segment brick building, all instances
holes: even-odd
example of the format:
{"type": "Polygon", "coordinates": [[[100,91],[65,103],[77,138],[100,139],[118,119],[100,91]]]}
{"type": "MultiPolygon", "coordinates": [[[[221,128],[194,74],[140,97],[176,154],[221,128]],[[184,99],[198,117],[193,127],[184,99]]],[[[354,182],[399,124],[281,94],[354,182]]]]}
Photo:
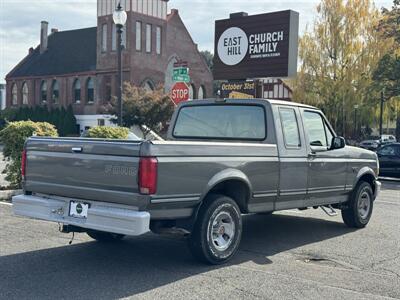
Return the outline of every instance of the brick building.
{"type": "MultiPolygon", "coordinates": [[[[28,55],[6,76],[6,91],[7,107],[29,105],[27,106],[44,105],[51,107],[72,105],[81,130],[90,126],[108,124],[111,116],[101,114],[101,106],[117,93],[116,67],[117,63],[116,50],[116,29],[112,19],[112,14],[119,1],[111,0],[97,0],[97,27],[66,31],[52,29],[48,35],[48,22],[42,21],[40,30],[40,45],[34,49],[30,47],[28,55]]],[[[163,84],[167,92],[171,89],[173,64],[179,60],[188,61],[191,79],[190,91],[193,99],[208,97],[212,92],[212,75],[181,19],[177,10],[173,9],[168,15],[168,0],[122,0],[121,4],[127,12],[128,18],[124,29],[123,40],[125,48],[123,52],[123,80],[152,90],[157,84],[163,84]]]]}

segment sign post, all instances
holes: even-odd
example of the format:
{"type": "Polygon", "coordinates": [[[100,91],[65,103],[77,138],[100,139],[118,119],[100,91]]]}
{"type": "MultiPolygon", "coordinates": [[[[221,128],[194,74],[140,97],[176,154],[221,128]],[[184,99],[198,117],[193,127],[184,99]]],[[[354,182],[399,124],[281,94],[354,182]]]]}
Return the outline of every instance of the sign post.
{"type": "Polygon", "coordinates": [[[171,98],[174,104],[177,106],[180,102],[187,101],[189,100],[189,88],[187,84],[183,82],[176,82],[171,91],[171,98]]]}

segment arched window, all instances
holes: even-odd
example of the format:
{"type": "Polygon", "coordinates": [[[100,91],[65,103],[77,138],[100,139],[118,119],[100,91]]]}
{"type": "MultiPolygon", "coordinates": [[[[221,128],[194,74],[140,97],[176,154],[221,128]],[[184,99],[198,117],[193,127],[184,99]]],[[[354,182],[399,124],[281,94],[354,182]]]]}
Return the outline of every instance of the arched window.
{"type": "Polygon", "coordinates": [[[17,86],[15,82],[12,86],[12,91],[11,89],[12,95],[12,105],[16,105],[18,104],[17,99],[17,86]]]}
{"type": "Polygon", "coordinates": [[[198,92],[198,99],[203,99],[207,96],[206,95],[205,89],[203,85],[201,85],[198,92]]]}
{"type": "Polygon", "coordinates": [[[81,97],[81,86],[80,81],[78,78],[74,80],[73,86],[73,99],[75,103],[80,103],[81,97]]]}
{"type": "Polygon", "coordinates": [[[51,98],[53,103],[59,103],[59,85],[57,80],[53,80],[52,85],[52,94],[51,98]]]}
{"type": "Polygon", "coordinates": [[[27,105],[28,103],[28,96],[29,92],[27,83],[25,82],[24,81],[22,88],[22,103],[23,105],[27,105]]]}
{"type": "Polygon", "coordinates": [[[189,99],[191,100],[196,99],[196,89],[194,84],[190,84],[189,87],[189,99]]]}
{"type": "Polygon", "coordinates": [[[89,103],[93,103],[94,101],[94,83],[93,79],[89,77],[87,81],[87,102],[89,103]]]}
{"type": "Polygon", "coordinates": [[[152,81],[148,80],[146,80],[142,85],[143,88],[148,92],[150,92],[154,90],[154,85],[152,81]]]}
{"type": "Polygon", "coordinates": [[[42,81],[41,86],[41,98],[40,98],[42,103],[46,103],[47,101],[47,83],[46,81],[42,81]]]}

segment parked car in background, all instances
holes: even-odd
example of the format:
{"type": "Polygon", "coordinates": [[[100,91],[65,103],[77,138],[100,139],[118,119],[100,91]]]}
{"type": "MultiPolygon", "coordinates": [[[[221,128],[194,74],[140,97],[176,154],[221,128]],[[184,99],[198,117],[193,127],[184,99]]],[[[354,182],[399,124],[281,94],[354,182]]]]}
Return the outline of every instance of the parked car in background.
{"type": "Polygon", "coordinates": [[[382,146],[377,152],[379,160],[380,166],[380,175],[392,177],[400,177],[400,143],[393,143],[386,145],[382,146]]]}
{"type": "Polygon", "coordinates": [[[393,143],[397,142],[396,138],[394,137],[396,136],[390,135],[382,135],[379,140],[381,145],[393,143]]]}
{"type": "Polygon", "coordinates": [[[379,148],[380,144],[378,140],[366,140],[364,141],[363,141],[358,145],[362,148],[370,150],[375,151],[379,148]]]}

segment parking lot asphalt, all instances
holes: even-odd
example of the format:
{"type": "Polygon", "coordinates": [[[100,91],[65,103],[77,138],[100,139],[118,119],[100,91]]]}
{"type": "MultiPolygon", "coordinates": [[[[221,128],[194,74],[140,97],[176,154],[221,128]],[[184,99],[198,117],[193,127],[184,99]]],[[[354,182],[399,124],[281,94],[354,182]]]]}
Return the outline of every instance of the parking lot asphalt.
{"type": "Polygon", "coordinates": [[[375,202],[373,216],[367,228],[360,230],[349,229],[343,224],[340,216],[328,217],[320,209],[303,211],[292,210],[266,215],[244,215],[244,230],[240,250],[235,258],[226,265],[209,266],[198,263],[192,258],[186,246],[185,238],[177,236],[161,236],[150,233],[140,237],[132,237],[115,244],[101,244],[92,240],[83,233],[76,235],[72,245],[68,244],[72,234],[59,234],[57,224],[12,216],[12,206],[0,203],[0,299],[114,299],[118,298],[169,299],[236,299],[251,298],[274,299],[369,299],[400,298],[400,181],[384,181],[381,195],[375,202]]]}

